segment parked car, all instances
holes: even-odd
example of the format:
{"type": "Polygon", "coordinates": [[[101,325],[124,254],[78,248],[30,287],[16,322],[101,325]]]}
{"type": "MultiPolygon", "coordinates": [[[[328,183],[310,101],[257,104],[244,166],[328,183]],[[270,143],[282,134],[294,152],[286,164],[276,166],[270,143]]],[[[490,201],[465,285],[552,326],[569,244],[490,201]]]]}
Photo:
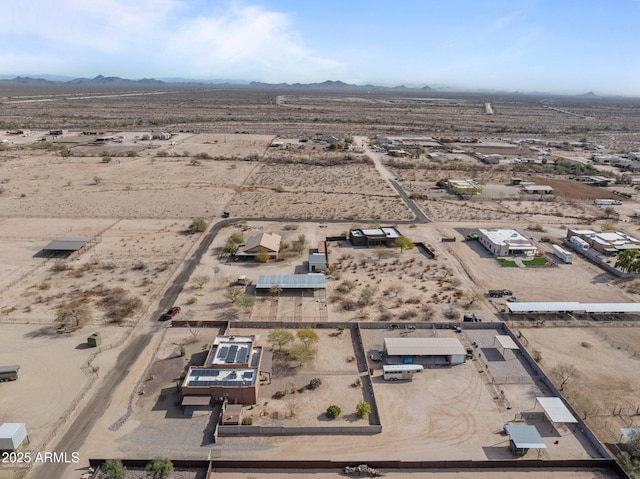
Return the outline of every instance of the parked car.
{"type": "Polygon", "coordinates": [[[174,318],[181,310],[180,306],[175,306],[170,308],[167,312],[162,315],[161,319],[162,321],[166,321],[174,318]]]}

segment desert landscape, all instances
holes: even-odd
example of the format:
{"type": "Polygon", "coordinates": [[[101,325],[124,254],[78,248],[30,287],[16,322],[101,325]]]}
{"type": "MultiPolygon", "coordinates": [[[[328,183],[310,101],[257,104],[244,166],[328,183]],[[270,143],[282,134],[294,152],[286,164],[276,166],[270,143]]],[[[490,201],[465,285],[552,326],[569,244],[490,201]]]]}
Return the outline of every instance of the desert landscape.
{"type": "MultiPolygon", "coordinates": [[[[0,468],[0,478],[80,477],[91,458],[147,459],[162,453],[177,459],[377,460],[492,460],[513,458],[500,428],[520,411],[532,411],[535,395],[553,393],[543,383],[497,385],[486,379],[477,356],[456,367],[427,369],[409,382],[397,384],[382,380],[379,366],[360,356],[352,328],[368,322],[379,328],[362,330],[365,350],[379,349],[385,337],[433,335],[437,325],[448,323],[464,331],[438,330],[438,337],[464,337],[465,347],[483,339],[464,327],[463,314],[473,313],[485,323],[506,324],[613,457],[621,451],[619,428],[638,427],[637,318],[627,316],[606,321],[529,318],[505,313],[507,299],[487,298],[487,290],[509,288],[518,301],[638,302],[640,283],[635,275],[617,278],[576,253],[570,265],[553,256],[552,244],[561,244],[569,226],[638,235],[637,194],[631,173],[598,169],[590,163],[593,144],[605,144],[607,152],[620,155],[639,150],[637,101],[558,97],[551,104],[537,97],[431,93],[418,100],[414,93],[356,93],[235,89],[142,88],[137,93],[86,87],[1,85],[0,158],[0,365],[20,364],[20,380],[0,383],[0,422],[27,422],[30,451],[79,449],[81,463],[0,468]],[[301,323],[314,327],[320,336],[315,359],[295,367],[281,354],[279,374],[261,388],[260,401],[242,410],[257,425],[326,426],[326,406],[339,399],[344,412],[339,424],[369,424],[353,410],[365,396],[357,380],[370,373],[383,428],[382,434],[351,436],[226,436],[211,442],[213,413],[184,418],[176,381],[189,365],[201,365],[207,349],[220,334],[252,335],[265,348],[273,322],[295,330],[301,323]],[[478,241],[464,241],[479,228],[515,228],[536,243],[545,266],[504,268],[478,241]],[[260,276],[307,273],[308,251],[327,240],[326,291],[256,294],[253,286],[260,276]],[[247,239],[262,232],[279,234],[283,241],[276,261],[238,261],[224,249],[232,234],[247,239]],[[355,246],[347,239],[349,230],[392,226],[410,240],[412,248],[355,246]],[[51,255],[46,245],[63,236],[91,238],[80,250],[51,255]],[[438,182],[473,178],[482,190],[466,198],[438,182]],[[553,195],[525,194],[513,178],[553,187],[553,195]],[[195,329],[174,327],[161,316],[170,306],[182,307],[176,319],[196,323],[195,329]],[[561,387],[553,370],[567,362],[576,368],[574,379],[561,387]],[[604,175],[620,184],[595,187],[570,177],[604,175]],[[254,299],[244,308],[232,293],[240,276],[250,283],[240,292],[254,299]],[[532,138],[550,143],[551,156],[540,157],[532,138]],[[594,205],[593,198],[622,200],[608,209],[594,205]],[[86,343],[92,333],[99,333],[103,343],[94,349],[86,343]],[[315,376],[323,381],[318,391],[303,388],[315,376]],[[318,323],[348,325],[343,335],[318,323]],[[503,156],[496,165],[481,160],[492,153],[503,156]],[[282,389],[298,391],[284,399],[272,399],[282,389]],[[485,102],[491,102],[496,113],[486,115],[485,102]],[[495,394],[502,390],[515,410],[495,394]],[[69,310],[83,313],[70,322],[69,310]]],[[[576,430],[563,426],[554,430],[561,444],[544,450],[543,459],[587,459],[598,456],[576,430]]],[[[617,477],[602,469],[576,469],[559,472],[526,471],[532,477],[617,477]]],[[[284,472],[220,471],[220,477],[284,477],[284,472]]],[[[339,472],[316,471],[317,477],[337,477],[339,472]]],[[[415,470],[410,477],[438,477],[415,470]]],[[[509,474],[493,470],[491,478],[509,474]]]]}

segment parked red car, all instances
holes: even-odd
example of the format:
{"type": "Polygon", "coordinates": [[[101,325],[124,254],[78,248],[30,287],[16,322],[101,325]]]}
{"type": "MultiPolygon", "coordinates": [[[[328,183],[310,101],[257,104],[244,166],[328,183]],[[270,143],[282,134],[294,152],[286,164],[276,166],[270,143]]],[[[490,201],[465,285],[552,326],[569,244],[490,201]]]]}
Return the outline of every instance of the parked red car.
{"type": "Polygon", "coordinates": [[[182,310],[179,306],[173,306],[175,307],[170,308],[167,312],[162,315],[161,320],[164,321],[172,319],[182,310]]]}

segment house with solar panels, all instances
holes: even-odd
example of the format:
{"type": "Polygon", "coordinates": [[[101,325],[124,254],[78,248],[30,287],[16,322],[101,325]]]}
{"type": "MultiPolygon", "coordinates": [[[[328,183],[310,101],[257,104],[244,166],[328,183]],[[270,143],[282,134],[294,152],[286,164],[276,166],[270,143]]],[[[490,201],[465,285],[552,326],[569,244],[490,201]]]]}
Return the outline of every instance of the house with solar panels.
{"type": "Polygon", "coordinates": [[[181,387],[183,398],[182,405],[189,406],[206,406],[212,401],[222,401],[227,400],[229,404],[257,404],[261,373],[270,375],[272,362],[271,353],[255,345],[255,336],[222,336],[216,338],[203,366],[193,366],[189,368],[181,387]]]}

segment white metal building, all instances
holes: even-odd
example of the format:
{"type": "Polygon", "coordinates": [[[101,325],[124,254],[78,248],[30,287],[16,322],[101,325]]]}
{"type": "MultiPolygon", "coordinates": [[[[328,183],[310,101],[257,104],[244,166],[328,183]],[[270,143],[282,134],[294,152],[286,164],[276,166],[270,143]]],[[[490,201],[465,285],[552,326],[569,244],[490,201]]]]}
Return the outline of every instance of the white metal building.
{"type": "Polygon", "coordinates": [[[479,228],[478,233],[480,243],[486,248],[495,256],[506,256],[523,254],[529,256],[533,256],[538,252],[537,248],[532,241],[514,229],[487,229],[479,228]]]}
{"type": "Polygon", "coordinates": [[[452,365],[464,363],[466,355],[465,349],[458,339],[454,338],[384,338],[385,354],[388,364],[406,364],[410,363],[427,364],[447,364],[452,365]]]}
{"type": "Polygon", "coordinates": [[[26,426],[24,423],[4,423],[0,428],[0,450],[7,451],[13,451],[17,449],[28,436],[26,426]]]}

